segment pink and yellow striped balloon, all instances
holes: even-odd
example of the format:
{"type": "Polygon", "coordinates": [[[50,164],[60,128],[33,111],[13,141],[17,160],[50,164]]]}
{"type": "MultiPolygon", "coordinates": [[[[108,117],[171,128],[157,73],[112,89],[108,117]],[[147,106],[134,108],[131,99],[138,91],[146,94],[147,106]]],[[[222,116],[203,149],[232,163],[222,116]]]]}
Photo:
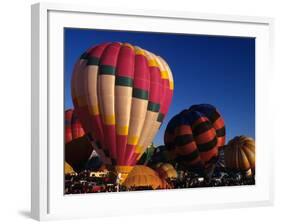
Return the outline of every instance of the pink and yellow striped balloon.
{"type": "Polygon", "coordinates": [[[78,118],[76,113],[73,109],[69,109],[65,111],[65,143],[68,143],[75,139],[79,138],[85,135],[85,133],[81,124],[81,123],[78,118]]]}
{"type": "Polygon", "coordinates": [[[148,146],[153,140],[167,112],[172,99],[173,89],[173,78],[172,73],[167,63],[160,57],[139,47],[133,46],[127,43],[116,43],[106,43],[95,46],[85,52],[76,63],[73,71],[72,82],[72,98],[76,110],[86,133],[90,133],[94,139],[98,144],[115,163],[117,170],[123,173],[128,172],[136,163],[148,146]]]}

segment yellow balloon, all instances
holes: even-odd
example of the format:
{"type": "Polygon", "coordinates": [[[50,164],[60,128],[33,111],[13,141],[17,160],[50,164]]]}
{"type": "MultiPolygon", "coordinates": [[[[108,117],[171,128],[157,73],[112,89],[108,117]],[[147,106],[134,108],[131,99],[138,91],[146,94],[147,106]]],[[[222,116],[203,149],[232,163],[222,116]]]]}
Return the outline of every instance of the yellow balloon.
{"type": "Polygon", "coordinates": [[[71,166],[66,162],[64,162],[64,170],[65,174],[71,174],[75,173],[75,172],[71,166]]]}
{"type": "Polygon", "coordinates": [[[166,183],[158,176],[157,172],[146,166],[140,165],[138,165],[133,168],[133,169],[129,174],[123,184],[124,186],[128,188],[135,187],[151,187],[154,189],[167,187],[165,185],[166,183]]]}

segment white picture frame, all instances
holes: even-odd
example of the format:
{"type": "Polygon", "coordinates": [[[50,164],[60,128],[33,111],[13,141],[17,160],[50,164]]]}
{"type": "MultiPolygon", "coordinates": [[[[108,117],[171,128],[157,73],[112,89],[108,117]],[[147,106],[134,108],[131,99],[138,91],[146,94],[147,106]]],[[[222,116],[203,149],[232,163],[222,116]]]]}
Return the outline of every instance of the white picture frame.
{"type": "Polygon", "coordinates": [[[175,211],[184,211],[190,209],[198,209],[271,205],[273,201],[273,148],[270,133],[272,123],[269,108],[269,102],[270,90],[273,74],[271,69],[273,41],[273,19],[269,18],[207,14],[198,13],[117,9],[100,9],[90,6],[39,3],[32,6],[32,138],[31,199],[31,214],[34,219],[41,220],[124,215],[128,214],[149,213],[175,211]],[[257,152],[256,185],[250,186],[190,189],[119,193],[107,194],[95,194],[64,196],[63,191],[63,127],[63,75],[63,27],[93,28],[117,30],[125,30],[216,35],[237,36],[250,36],[256,38],[256,138],[257,152]]]}

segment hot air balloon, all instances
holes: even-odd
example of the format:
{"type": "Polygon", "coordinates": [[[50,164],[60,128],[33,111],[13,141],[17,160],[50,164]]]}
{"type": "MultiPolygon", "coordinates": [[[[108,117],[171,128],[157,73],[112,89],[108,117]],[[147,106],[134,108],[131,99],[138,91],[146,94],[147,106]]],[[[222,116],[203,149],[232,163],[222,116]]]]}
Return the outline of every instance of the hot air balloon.
{"type": "Polygon", "coordinates": [[[124,186],[128,188],[136,187],[135,188],[146,187],[150,187],[153,189],[157,189],[157,188],[161,189],[169,187],[168,186],[167,182],[161,179],[155,171],[150,168],[146,166],[140,165],[136,165],[133,169],[129,174],[125,181],[124,180],[123,186],[124,186]]]}
{"type": "Polygon", "coordinates": [[[79,119],[77,115],[73,109],[69,109],[65,111],[65,143],[67,143],[77,138],[82,137],[85,133],[79,119]]]}
{"type": "Polygon", "coordinates": [[[165,132],[164,141],[167,149],[169,153],[169,157],[191,169],[196,169],[201,172],[208,173],[213,171],[214,165],[218,157],[218,152],[225,143],[225,128],[224,121],[220,114],[214,106],[207,104],[202,104],[198,105],[194,105],[178,114],[171,119],[168,124],[165,132]]]}
{"type": "Polygon", "coordinates": [[[104,156],[104,152],[94,146],[90,140],[88,135],[87,135],[82,136],[82,137],[74,139],[71,141],[65,144],[65,161],[71,165],[75,171],[79,172],[85,169],[93,170],[97,169],[103,165],[110,165],[111,163],[110,159],[105,155],[104,156]]]}
{"type": "Polygon", "coordinates": [[[91,134],[98,146],[103,149],[116,165],[117,172],[121,173],[124,181],[127,174],[131,170],[153,139],[157,132],[167,112],[172,99],[173,87],[173,80],[172,73],[168,65],[161,57],[139,47],[133,46],[128,43],[106,43],[95,46],[86,51],[75,64],[72,77],[72,100],[85,132],[91,134]]]}
{"type": "Polygon", "coordinates": [[[77,175],[77,174],[70,165],[66,162],[64,162],[64,173],[66,174],[77,175]]]}
{"type": "Polygon", "coordinates": [[[164,179],[177,179],[178,175],[176,170],[175,169],[172,164],[166,163],[159,163],[157,164],[156,165],[156,170],[160,177],[164,179]]]}
{"type": "Polygon", "coordinates": [[[152,157],[150,159],[148,164],[150,165],[148,166],[155,166],[156,164],[163,163],[168,163],[170,160],[169,156],[169,152],[166,147],[167,146],[161,145],[159,146],[157,146],[157,147],[153,153],[152,157]]]}
{"type": "Polygon", "coordinates": [[[246,173],[246,175],[251,175],[253,172],[255,168],[255,142],[252,138],[244,136],[238,136],[229,141],[229,142],[225,147],[224,152],[225,166],[228,168],[232,169],[246,173]]]}
{"type": "Polygon", "coordinates": [[[137,164],[142,165],[147,165],[151,160],[151,159],[153,156],[156,149],[156,148],[153,144],[152,142],[152,144],[148,146],[144,153],[142,155],[140,159],[139,159],[137,164]]]}
{"type": "Polygon", "coordinates": [[[67,162],[75,171],[79,172],[83,170],[93,151],[93,148],[90,141],[88,140],[86,134],[85,136],[75,139],[70,142],[65,144],[65,162],[67,162]]]}

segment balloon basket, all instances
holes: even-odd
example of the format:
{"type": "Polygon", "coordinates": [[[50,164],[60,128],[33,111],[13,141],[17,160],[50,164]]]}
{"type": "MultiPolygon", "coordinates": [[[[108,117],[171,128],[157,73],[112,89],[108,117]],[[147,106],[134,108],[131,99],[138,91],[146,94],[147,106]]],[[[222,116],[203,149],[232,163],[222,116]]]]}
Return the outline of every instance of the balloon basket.
{"type": "Polygon", "coordinates": [[[131,171],[133,168],[133,166],[116,166],[115,169],[118,175],[121,174],[120,179],[120,184],[122,185],[126,179],[128,175],[131,171]]]}

